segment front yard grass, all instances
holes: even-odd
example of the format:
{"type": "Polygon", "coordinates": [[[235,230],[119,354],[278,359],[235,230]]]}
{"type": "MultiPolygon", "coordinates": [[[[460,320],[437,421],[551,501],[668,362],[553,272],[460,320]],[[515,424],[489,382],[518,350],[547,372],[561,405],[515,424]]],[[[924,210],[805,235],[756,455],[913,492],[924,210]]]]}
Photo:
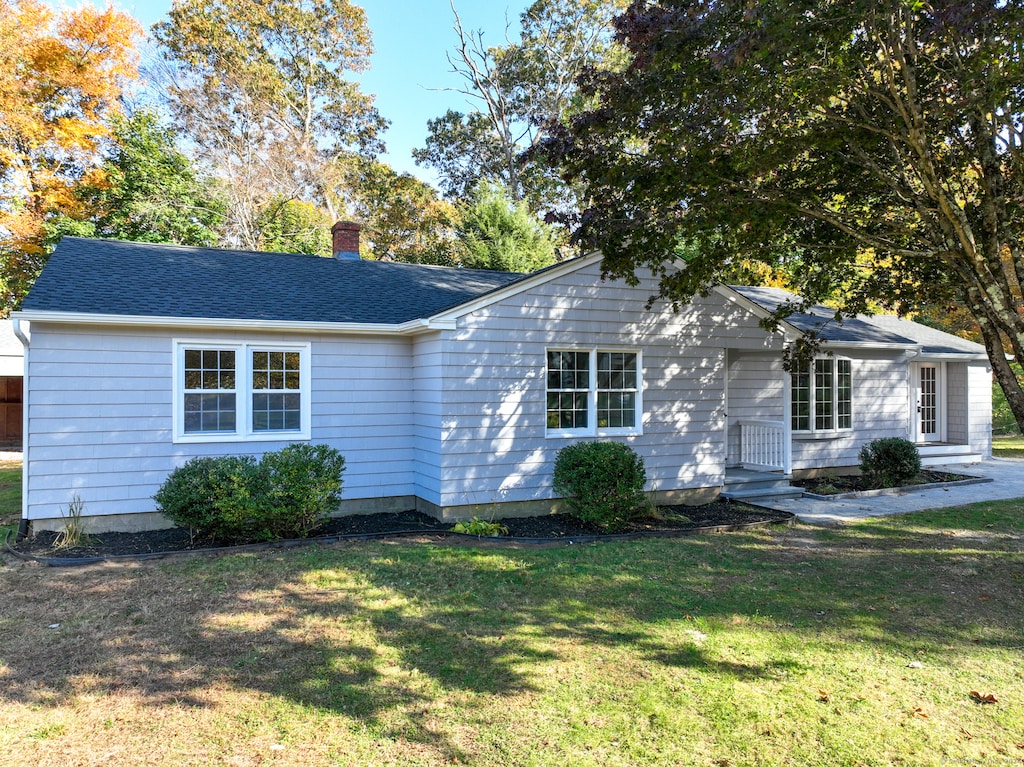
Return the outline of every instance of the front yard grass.
{"type": "Polygon", "coordinates": [[[800,526],[721,535],[517,550],[466,547],[413,541],[358,543],[139,564],[56,570],[15,563],[0,570],[5,606],[0,616],[0,764],[329,765],[878,765],[1019,764],[1024,756],[1024,521],[1017,501],[873,520],[835,530],[800,526]],[[998,701],[978,703],[971,691],[998,701]]]}

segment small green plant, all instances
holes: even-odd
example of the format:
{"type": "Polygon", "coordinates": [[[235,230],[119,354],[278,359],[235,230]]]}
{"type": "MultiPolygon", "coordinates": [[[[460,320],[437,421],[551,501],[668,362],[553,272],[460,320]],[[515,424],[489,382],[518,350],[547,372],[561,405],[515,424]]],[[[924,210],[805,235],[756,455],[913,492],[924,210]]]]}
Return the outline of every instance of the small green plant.
{"type": "Polygon", "coordinates": [[[571,513],[578,518],[608,531],[623,529],[630,519],[647,509],[648,501],[643,491],[647,477],[642,458],[626,445],[615,442],[581,442],[562,448],[556,456],[553,483],[554,491],[566,499],[571,513]]]}
{"type": "Polygon", "coordinates": [[[195,458],[172,472],[154,497],[159,509],[178,525],[190,529],[199,536],[229,543],[239,543],[305,536],[319,525],[340,500],[344,459],[338,451],[327,446],[294,444],[276,452],[266,453],[259,462],[253,456],[226,456],[214,458],[195,458]]]}
{"type": "Polygon", "coordinates": [[[470,521],[457,522],[451,529],[452,532],[478,536],[483,537],[496,537],[509,535],[509,529],[505,526],[497,522],[481,519],[475,515],[470,521]]]}
{"type": "Polygon", "coordinates": [[[63,528],[59,533],[54,543],[54,548],[60,550],[78,547],[85,536],[82,516],[84,509],[84,503],[76,492],[64,513],[61,509],[61,517],[63,521],[63,528]]]}
{"type": "Polygon", "coordinates": [[[920,455],[915,445],[907,439],[894,437],[873,440],[864,446],[859,453],[860,469],[872,484],[881,488],[898,486],[907,482],[919,474],[921,470],[920,455]]]}

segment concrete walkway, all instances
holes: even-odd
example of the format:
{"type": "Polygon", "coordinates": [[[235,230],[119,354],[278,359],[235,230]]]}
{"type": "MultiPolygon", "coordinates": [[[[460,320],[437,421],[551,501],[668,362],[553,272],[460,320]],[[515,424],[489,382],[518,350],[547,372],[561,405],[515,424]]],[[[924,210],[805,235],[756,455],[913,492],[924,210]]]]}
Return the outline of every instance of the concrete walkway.
{"type": "Polygon", "coordinates": [[[957,506],[986,501],[1020,499],[1024,510],[1024,459],[991,458],[976,464],[937,466],[927,468],[991,479],[987,482],[900,492],[896,494],[834,500],[819,500],[805,497],[789,499],[757,501],[758,505],[792,512],[801,522],[824,525],[835,525],[870,517],[927,510],[936,508],[957,506]]]}

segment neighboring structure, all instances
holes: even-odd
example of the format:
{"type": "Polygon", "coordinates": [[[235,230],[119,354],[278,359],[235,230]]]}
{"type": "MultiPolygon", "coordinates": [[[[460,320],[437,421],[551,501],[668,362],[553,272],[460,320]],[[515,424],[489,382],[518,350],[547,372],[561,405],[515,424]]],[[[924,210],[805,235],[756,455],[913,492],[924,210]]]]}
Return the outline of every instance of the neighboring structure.
{"type": "MultiPolygon", "coordinates": [[[[331,444],[346,456],[343,512],[416,509],[444,518],[542,513],[552,509],[551,473],[557,450],[577,440],[612,439],[629,443],[646,462],[650,490],[660,501],[699,502],[715,498],[727,481],[727,468],[740,465],[787,474],[853,467],[862,444],[879,436],[908,436],[946,460],[978,459],[990,453],[990,379],[982,347],[898,319],[857,319],[821,330],[830,353],[793,377],[782,369],[783,350],[814,320],[813,314],[791,318],[773,333],[758,324],[784,295],[771,290],[721,287],[674,312],[663,304],[645,307],[656,286],[648,273],[637,287],[601,279],[600,255],[589,255],[526,275],[379,262],[64,238],[15,318],[28,339],[25,519],[38,529],[60,526],[60,511],[77,493],[94,530],[167,526],[151,498],[170,471],[194,456],[264,452],[298,440],[331,444]]],[[[353,229],[335,229],[336,238],[351,238],[353,229]]]]}
{"type": "Polygon", "coordinates": [[[12,320],[0,320],[0,450],[20,449],[22,444],[23,416],[23,369],[24,359],[22,342],[15,336],[12,320]]]}

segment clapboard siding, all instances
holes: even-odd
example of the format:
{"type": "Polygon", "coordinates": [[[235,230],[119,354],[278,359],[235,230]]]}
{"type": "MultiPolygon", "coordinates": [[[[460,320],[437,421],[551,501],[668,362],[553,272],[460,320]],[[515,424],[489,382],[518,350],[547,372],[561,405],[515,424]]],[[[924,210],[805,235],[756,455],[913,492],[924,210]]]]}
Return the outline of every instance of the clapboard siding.
{"type": "Polygon", "coordinates": [[[833,436],[812,438],[795,433],[793,441],[793,467],[794,471],[831,467],[846,467],[859,465],[859,450],[870,440],[885,437],[909,437],[909,370],[906,358],[899,353],[880,351],[870,355],[864,351],[837,350],[836,355],[851,359],[851,369],[853,380],[853,429],[849,431],[836,431],[833,436]]]}
{"type": "Polygon", "coordinates": [[[644,306],[655,289],[649,278],[633,289],[620,282],[601,282],[599,266],[591,266],[459,318],[458,329],[445,334],[444,412],[442,417],[444,505],[467,505],[552,498],[551,477],[557,450],[582,438],[549,438],[546,434],[546,350],[552,348],[636,349],[643,355],[643,434],[610,438],[630,444],[645,459],[650,489],[668,490],[720,486],[724,465],[724,348],[733,345],[754,349],[778,348],[778,342],[759,327],[754,315],[714,294],[675,314],[661,304],[648,311],[644,306]]]}
{"type": "Polygon", "coordinates": [[[175,338],[209,342],[311,343],[311,388],[312,442],[329,444],[345,454],[344,498],[357,499],[412,494],[413,436],[409,414],[412,404],[409,383],[413,375],[409,339],[351,338],[254,333],[235,336],[225,331],[216,333],[80,328],[33,323],[30,357],[28,518],[53,518],[76,492],[85,503],[86,515],[121,514],[153,511],[152,497],[168,473],[194,456],[258,454],[286,446],[287,441],[174,444],[172,440],[172,360],[175,338]]]}
{"type": "Polygon", "coordinates": [[[974,451],[986,457],[992,457],[992,378],[991,369],[986,362],[966,364],[969,398],[967,410],[969,414],[968,443],[974,451]]]}
{"type": "Polygon", "coordinates": [[[413,392],[412,413],[412,442],[414,450],[412,469],[413,494],[435,505],[441,505],[441,465],[442,461],[441,422],[442,413],[444,353],[440,333],[433,333],[416,337],[412,346],[413,392]]]}
{"type": "Polygon", "coordinates": [[[762,419],[782,422],[784,417],[785,372],[782,366],[781,354],[776,353],[770,354],[746,353],[732,350],[729,355],[728,376],[728,401],[727,405],[728,423],[727,462],[730,467],[740,464],[740,421],[750,419],[762,419]]]}

